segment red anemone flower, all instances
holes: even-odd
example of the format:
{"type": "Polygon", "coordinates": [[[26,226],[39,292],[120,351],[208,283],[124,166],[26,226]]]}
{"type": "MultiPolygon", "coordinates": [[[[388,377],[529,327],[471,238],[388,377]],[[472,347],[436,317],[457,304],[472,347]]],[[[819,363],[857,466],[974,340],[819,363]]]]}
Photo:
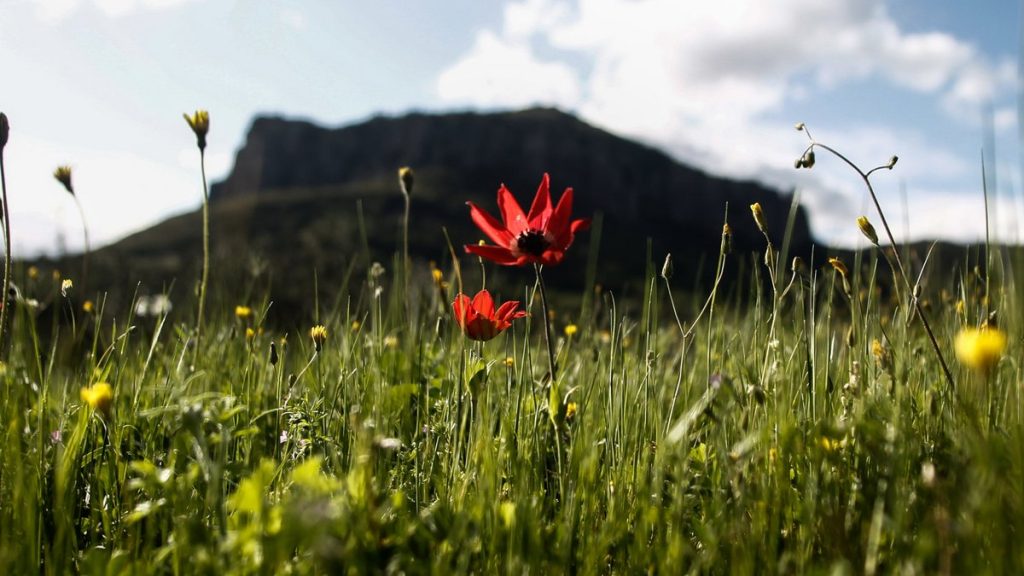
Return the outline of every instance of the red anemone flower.
{"type": "Polygon", "coordinates": [[[573,197],[573,188],[566,188],[557,205],[552,207],[549,185],[549,175],[545,172],[528,214],[524,212],[507,187],[503,183],[498,191],[497,199],[503,222],[498,220],[472,202],[466,202],[470,206],[472,221],[497,245],[466,245],[464,250],[500,264],[518,266],[534,263],[550,266],[558,264],[563,260],[565,252],[572,243],[576,232],[587,229],[591,223],[589,218],[570,221],[573,197]]]}
{"type": "Polygon", "coordinates": [[[481,341],[490,340],[511,326],[511,320],[528,315],[525,311],[517,311],[519,301],[509,301],[504,303],[496,310],[491,296],[487,290],[481,290],[472,299],[463,293],[459,293],[452,305],[456,320],[466,335],[471,339],[481,341]]]}

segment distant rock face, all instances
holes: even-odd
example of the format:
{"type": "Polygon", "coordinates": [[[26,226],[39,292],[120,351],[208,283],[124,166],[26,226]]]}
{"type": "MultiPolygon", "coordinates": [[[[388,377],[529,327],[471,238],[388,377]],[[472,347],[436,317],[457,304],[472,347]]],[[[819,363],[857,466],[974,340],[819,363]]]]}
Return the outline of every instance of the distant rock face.
{"type": "MultiPolygon", "coordinates": [[[[211,189],[214,251],[237,261],[254,251],[274,269],[280,259],[306,281],[313,277],[312,270],[337,269],[359,255],[387,261],[399,246],[402,205],[396,174],[398,166],[413,166],[417,177],[412,206],[410,245],[413,256],[441,260],[449,253],[441,229],[446,228],[460,256],[460,244],[474,242],[483,236],[470,223],[465,202],[470,199],[496,214],[496,190],[504,182],[527,208],[544,171],[551,174],[554,201],[570,185],[575,191],[574,216],[603,215],[597,281],[609,286],[644,274],[649,237],[656,267],[670,250],[682,282],[710,276],[719,247],[727,202],[736,252],[764,251],[764,240],[752,221],[748,205],[760,201],[768,218],[771,236],[781,246],[792,198],[756,183],[717,178],[679,163],[658,150],[612,135],[554,109],[532,109],[519,112],[489,114],[467,113],[381,117],[337,129],[327,129],[308,122],[269,117],[256,118],[230,175],[211,189]],[[361,228],[356,207],[363,211],[361,228]]],[[[160,274],[193,275],[195,259],[181,255],[197,251],[200,230],[195,215],[185,215],[130,237],[107,250],[122,262],[177,262],[177,268],[160,274]]],[[[583,232],[560,270],[551,274],[552,283],[580,288],[584,262],[598,237],[583,232]]],[[[790,254],[808,255],[812,241],[805,211],[798,207],[791,229],[790,254]]]]}
{"type": "MultiPolygon", "coordinates": [[[[604,212],[607,224],[628,226],[642,238],[648,235],[667,246],[717,249],[727,201],[738,249],[758,248],[764,244],[749,218],[749,204],[759,201],[768,215],[773,235],[781,241],[791,199],[758,184],[717,178],[678,163],[660,151],[604,132],[564,113],[550,109],[532,109],[521,112],[494,114],[465,113],[441,115],[412,114],[396,118],[378,118],[339,129],[326,129],[307,122],[270,118],[256,118],[230,176],[212,189],[214,201],[269,191],[340,185],[393,177],[397,166],[409,165],[419,172],[445,172],[451,194],[439,194],[435,199],[459,206],[468,198],[492,206],[498,184],[505,182],[524,204],[529,202],[543,172],[551,172],[553,195],[569,185],[575,188],[578,213],[604,212]]],[[[805,211],[797,211],[791,242],[796,253],[808,247],[811,239],[805,211]]]]}

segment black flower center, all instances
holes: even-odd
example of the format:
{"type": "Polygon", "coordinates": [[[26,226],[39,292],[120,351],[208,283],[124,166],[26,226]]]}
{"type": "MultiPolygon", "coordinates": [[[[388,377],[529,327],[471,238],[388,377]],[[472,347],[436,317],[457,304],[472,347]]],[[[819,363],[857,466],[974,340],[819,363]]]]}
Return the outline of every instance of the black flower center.
{"type": "Polygon", "coordinates": [[[536,257],[540,257],[549,246],[549,242],[545,237],[543,232],[535,229],[530,229],[520,233],[516,239],[516,246],[519,252],[527,254],[536,257]]]}

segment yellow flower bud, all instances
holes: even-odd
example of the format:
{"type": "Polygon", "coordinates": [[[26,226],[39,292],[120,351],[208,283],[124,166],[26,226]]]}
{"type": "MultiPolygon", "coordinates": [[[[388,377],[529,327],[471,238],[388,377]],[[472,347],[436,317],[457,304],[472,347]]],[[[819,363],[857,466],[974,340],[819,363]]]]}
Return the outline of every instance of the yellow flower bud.
{"type": "Polygon", "coordinates": [[[205,150],[206,144],[206,137],[209,130],[210,121],[208,111],[204,110],[197,110],[191,115],[185,113],[183,116],[197,137],[197,144],[200,151],[205,150]]]}
{"type": "Polygon", "coordinates": [[[406,166],[401,168],[400,168],[398,172],[402,193],[407,196],[412,194],[414,183],[414,172],[410,167],[406,166]]]}
{"type": "Polygon", "coordinates": [[[858,227],[864,236],[873,244],[877,246],[878,244],[878,237],[875,229],[866,216],[860,216],[857,220],[858,227]]]}
{"type": "Polygon", "coordinates": [[[766,218],[760,203],[755,203],[750,205],[750,209],[757,226],[762,233],[767,234],[767,225],[766,218]]]}

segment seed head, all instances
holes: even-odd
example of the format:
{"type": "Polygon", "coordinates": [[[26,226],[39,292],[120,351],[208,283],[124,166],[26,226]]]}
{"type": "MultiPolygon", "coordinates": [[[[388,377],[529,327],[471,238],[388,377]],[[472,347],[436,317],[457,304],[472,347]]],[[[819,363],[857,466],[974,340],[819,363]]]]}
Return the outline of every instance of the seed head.
{"type": "Polygon", "coordinates": [[[54,178],[63,185],[67,192],[74,195],[74,191],[72,183],[72,170],[70,166],[66,165],[63,165],[56,168],[53,174],[54,178]]]}
{"type": "Polygon", "coordinates": [[[673,271],[673,265],[671,253],[668,253],[665,258],[661,272],[661,276],[666,280],[672,279],[673,271]]]}
{"type": "Polygon", "coordinates": [[[5,113],[0,112],[0,151],[2,151],[8,141],[9,135],[9,123],[8,118],[5,113]]]}

